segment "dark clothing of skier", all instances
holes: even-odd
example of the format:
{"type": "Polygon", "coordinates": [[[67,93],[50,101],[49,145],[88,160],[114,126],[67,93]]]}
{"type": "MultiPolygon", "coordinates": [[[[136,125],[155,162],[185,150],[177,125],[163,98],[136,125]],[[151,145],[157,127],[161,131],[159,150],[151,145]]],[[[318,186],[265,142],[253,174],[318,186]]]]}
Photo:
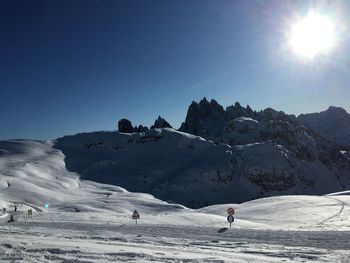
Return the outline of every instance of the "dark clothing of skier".
{"type": "Polygon", "coordinates": [[[13,214],[11,214],[10,219],[8,222],[8,223],[13,222],[14,222],[13,214]]]}

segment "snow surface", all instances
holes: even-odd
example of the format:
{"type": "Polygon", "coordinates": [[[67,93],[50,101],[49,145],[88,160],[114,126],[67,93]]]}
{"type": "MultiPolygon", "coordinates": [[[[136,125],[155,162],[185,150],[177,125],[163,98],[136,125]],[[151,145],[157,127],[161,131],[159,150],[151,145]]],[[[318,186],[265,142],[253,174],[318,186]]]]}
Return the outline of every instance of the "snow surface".
{"type": "Polygon", "coordinates": [[[6,212],[0,212],[0,261],[5,262],[118,262],[122,261],[135,262],[322,262],[350,262],[350,196],[348,192],[324,196],[286,196],[265,198],[239,204],[224,204],[211,206],[196,210],[187,208],[181,205],[164,202],[148,194],[129,192],[120,187],[81,180],[79,175],[66,170],[63,152],[53,148],[53,142],[15,140],[0,142],[0,208],[6,207],[6,212]],[[228,206],[236,208],[235,221],[230,229],[226,219],[228,206]],[[135,209],[139,212],[141,217],[137,224],[130,218],[135,209]],[[25,221],[24,214],[29,208],[33,208],[33,217],[25,221]],[[6,223],[12,213],[16,221],[12,223],[6,223]],[[14,212],[13,202],[17,203],[18,211],[14,212]],[[44,208],[45,203],[49,204],[49,208],[44,208]]]}

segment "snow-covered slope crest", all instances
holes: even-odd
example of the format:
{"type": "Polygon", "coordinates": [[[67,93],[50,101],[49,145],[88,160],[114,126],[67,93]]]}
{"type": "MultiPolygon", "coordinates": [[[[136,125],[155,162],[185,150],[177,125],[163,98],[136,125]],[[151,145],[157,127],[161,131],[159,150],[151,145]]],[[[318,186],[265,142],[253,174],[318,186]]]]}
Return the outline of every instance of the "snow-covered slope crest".
{"type": "MultiPolygon", "coordinates": [[[[275,142],[267,141],[242,145],[229,146],[224,144],[216,144],[203,138],[166,128],[150,130],[143,133],[129,133],[107,132],[84,133],[60,138],[55,143],[55,148],[62,150],[68,170],[78,173],[85,179],[121,186],[128,190],[135,192],[147,192],[165,201],[179,203],[191,207],[196,208],[219,203],[238,203],[262,197],[286,194],[323,194],[345,190],[349,184],[350,177],[345,175],[347,170],[346,166],[340,171],[326,166],[318,160],[308,161],[301,160],[291,151],[285,147],[275,142]]],[[[235,121],[256,125],[255,120],[244,118],[235,121]]],[[[305,135],[305,144],[313,145],[313,139],[305,135]]]]}
{"type": "Polygon", "coordinates": [[[283,196],[263,198],[239,204],[234,204],[214,205],[197,210],[209,214],[220,215],[230,206],[235,208],[238,220],[238,224],[244,225],[250,228],[263,229],[280,229],[285,231],[292,230],[322,231],[327,230],[350,231],[350,191],[343,192],[320,196],[309,196],[303,195],[295,196],[283,196]]]}
{"type": "Polygon", "coordinates": [[[45,210],[80,212],[114,212],[130,215],[134,209],[140,209],[143,211],[159,212],[164,210],[171,211],[185,208],[180,205],[171,205],[159,200],[148,194],[135,193],[131,193],[122,188],[117,186],[101,184],[80,179],[78,174],[68,171],[65,165],[63,153],[59,150],[52,148],[53,142],[46,142],[22,140],[0,141],[0,148],[2,153],[0,156],[0,208],[6,208],[12,211],[14,202],[18,202],[34,209],[34,211],[47,211],[45,210]],[[45,203],[49,205],[48,209],[44,208],[45,203]]]}

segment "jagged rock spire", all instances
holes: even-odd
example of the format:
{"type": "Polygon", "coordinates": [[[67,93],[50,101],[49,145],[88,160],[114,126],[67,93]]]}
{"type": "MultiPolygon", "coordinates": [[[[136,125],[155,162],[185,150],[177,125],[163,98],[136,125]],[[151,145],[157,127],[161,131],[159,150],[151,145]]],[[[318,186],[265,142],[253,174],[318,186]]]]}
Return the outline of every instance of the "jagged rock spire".
{"type": "Polygon", "coordinates": [[[118,125],[118,131],[120,132],[127,133],[131,133],[135,131],[135,130],[132,125],[131,121],[127,120],[129,119],[122,118],[124,119],[119,120],[118,125]]]}
{"type": "Polygon", "coordinates": [[[151,126],[151,129],[158,128],[172,128],[172,127],[165,119],[160,116],[157,116],[159,117],[155,120],[154,125],[151,126]]]}

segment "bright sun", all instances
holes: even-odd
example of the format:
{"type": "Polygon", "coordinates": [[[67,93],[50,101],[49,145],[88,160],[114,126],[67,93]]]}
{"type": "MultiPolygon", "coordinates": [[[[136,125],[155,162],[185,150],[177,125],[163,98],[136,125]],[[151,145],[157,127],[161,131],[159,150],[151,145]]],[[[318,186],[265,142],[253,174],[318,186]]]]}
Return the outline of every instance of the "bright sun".
{"type": "Polygon", "coordinates": [[[289,43],[294,52],[301,56],[306,57],[311,59],[320,54],[325,54],[333,48],[335,44],[335,30],[334,25],[328,17],[314,13],[315,12],[309,12],[308,15],[301,20],[293,26],[292,26],[289,39],[289,43]]]}

